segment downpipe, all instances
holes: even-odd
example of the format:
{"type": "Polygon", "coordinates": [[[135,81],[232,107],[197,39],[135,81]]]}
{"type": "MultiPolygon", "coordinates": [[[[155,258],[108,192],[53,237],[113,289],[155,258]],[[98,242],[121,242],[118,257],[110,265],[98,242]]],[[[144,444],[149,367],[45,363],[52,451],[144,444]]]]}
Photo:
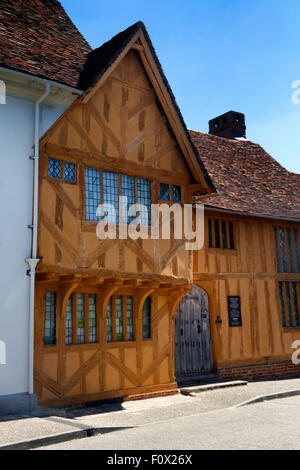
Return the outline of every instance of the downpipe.
{"type": "Polygon", "coordinates": [[[37,243],[38,221],[38,206],[39,172],[39,136],[40,114],[40,105],[51,92],[51,85],[47,82],[45,93],[35,102],[35,115],[34,138],[34,156],[32,159],[34,160],[33,189],[33,222],[30,228],[32,228],[32,241],[31,258],[27,258],[25,262],[29,265],[28,275],[30,275],[30,292],[29,315],[29,371],[28,384],[29,382],[28,390],[30,395],[32,395],[34,391],[34,329],[35,289],[35,283],[36,267],[39,261],[37,257],[37,243]]]}

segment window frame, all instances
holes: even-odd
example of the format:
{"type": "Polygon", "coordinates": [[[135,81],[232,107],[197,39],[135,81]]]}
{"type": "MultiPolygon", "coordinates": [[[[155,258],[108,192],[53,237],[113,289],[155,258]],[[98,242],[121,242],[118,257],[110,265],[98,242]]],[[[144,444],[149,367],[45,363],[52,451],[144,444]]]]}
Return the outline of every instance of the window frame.
{"type": "Polygon", "coordinates": [[[171,183],[165,181],[159,180],[158,195],[158,201],[161,203],[167,203],[172,204],[170,203],[179,204],[183,204],[183,185],[171,183]],[[169,187],[169,198],[168,200],[162,199],[160,197],[161,193],[160,189],[161,185],[165,185],[169,187]],[[173,187],[177,187],[180,188],[181,196],[181,201],[174,201],[173,196],[173,187]]]}
{"type": "Polygon", "coordinates": [[[64,345],[68,348],[74,346],[83,346],[94,345],[99,343],[99,331],[98,324],[99,326],[98,305],[98,296],[97,292],[85,291],[80,290],[76,290],[71,293],[69,297],[66,305],[66,309],[69,301],[71,298],[72,324],[72,343],[67,343],[66,326],[66,311],[64,317],[64,345]],[[83,302],[84,324],[83,329],[84,341],[79,343],[78,344],[77,326],[78,328],[77,319],[77,298],[78,294],[83,296],[83,302]],[[90,342],[90,310],[89,297],[94,295],[96,300],[95,311],[95,340],[90,342]]]}
{"type": "Polygon", "coordinates": [[[47,159],[47,178],[52,181],[52,180],[57,181],[61,183],[66,184],[76,185],[78,182],[78,164],[74,161],[72,161],[72,158],[68,159],[61,158],[57,158],[50,155],[47,159]],[[60,162],[60,178],[56,178],[49,175],[49,160],[56,160],[60,162]],[[73,181],[66,180],[64,177],[65,165],[65,163],[74,165],[75,167],[75,180],[73,181]]]}
{"type": "Polygon", "coordinates": [[[110,345],[113,344],[122,344],[127,343],[132,344],[137,341],[136,335],[137,329],[136,320],[137,322],[136,305],[136,301],[135,294],[131,293],[115,292],[110,297],[108,301],[106,306],[105,323],[105,343],[110,345]],[[117,320],[116,301],[117,297],[121,297],[122,301],[122,328],[123,340],[117,340],[117,334],[116,330],[117,326],[117,320]],[[132,339],[128,339],[127,306],[127,300],[128,296],[132,298],[132,339]],[[112,340],[108,341],[107,326],[107,308],[111,301],[111,336],[112,340]]]}
{"type": "Polygon", "coordinates": [[[209,252],[215,252],[219,253],[222,252],[225,254],[237,254],[238,248],[239,250],[238,243],[237,229],[238,221],[231,217],[220,216],[213,214],[206,217],[205,229],[206,247],[209,252]],[[215,230],[215,224],[217,221],[219,224],[219,237],[220,247],[214,246],[216,245],[215,230]],[[227,246],[226,249],[223,245],[223,233],[222,226],[225,222],[226,226],[226,242],[227,246]],[[232,227],[233,249],[231,244],[230,223],[232,227]],[[210,221],[212,225],[211,236],[210,235],[210,221]],[[212,242],[212,246],[210,245],[210,237],[212,242]]]}
{"type": "Polygon", "coordinates": [[[277,278],[276,281],[276,286],[277,294],[281,325],[282,329],[291,331],[295,330],[300,329],[300,279],[277,278]],[[296,313],[296,304],[297,306],[297,316],[296,313]],[[295,284],[295,290],[293,289],[295,284]]]}
{"type": "Polygon", "coordinates": [[[273,224],[273,230],[274,234],[273,236],[275,248],[276,268],[277,275],[284,274],[300,275],[300,228],[294,225],[284,224],[273,224]]]}
{"type": "MultiPolygon", "coordinates": [[[[122,194],[122,175],[134,178],[134,190],[135,204],[138,204],[138,199],[137,180],[140,179],[144,180],[149,181],[150,185],[151,198],[150,203],[150,207],[153,203],[153,186],[154,180],[150,177],[146,178],[138,174],[130,174],[122,172],[115,171],[112,169],[100,168],[92,164],[83,164],[83,182],[84,186],[82,189],[83,200],[82,215],[82,222],[85,224],[96,224],[100,221],[96,220],[91,220],[86,218],[87,213],[86,208],[86,188],[85,171],[87,167],[99,171],[100,177],[100,204],[105,202],[104,201],[103,172],[113,173],[117,175],[118,187],[118,199],[122,194]]],[[[127,226],[132,223],[132,221],[128,223],[128,219],[126,222],[121,221],[121,212],[118,204],[118,208],[117,219],[116,224],[122,226],[127,226]]],[[[148,224],[142,226],[145,227],[151,228],[151,211],[148,215],[148,224]]],[[[103,210],[100,216],[103,217],[103,210]]],[[[140,224],[136,224],[137,227],[140,224]]]]}

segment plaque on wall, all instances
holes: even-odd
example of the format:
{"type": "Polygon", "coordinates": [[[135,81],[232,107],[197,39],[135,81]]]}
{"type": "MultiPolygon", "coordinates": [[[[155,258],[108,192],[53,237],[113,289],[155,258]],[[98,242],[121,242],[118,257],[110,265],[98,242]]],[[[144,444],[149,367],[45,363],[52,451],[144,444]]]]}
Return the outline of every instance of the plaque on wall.
{"type": "Polygon", "coordinates": [[[241,307],[241,305],[240,296],[228,296],[228,301],[229,321],[229,326],[242,326],[241,307]]]}

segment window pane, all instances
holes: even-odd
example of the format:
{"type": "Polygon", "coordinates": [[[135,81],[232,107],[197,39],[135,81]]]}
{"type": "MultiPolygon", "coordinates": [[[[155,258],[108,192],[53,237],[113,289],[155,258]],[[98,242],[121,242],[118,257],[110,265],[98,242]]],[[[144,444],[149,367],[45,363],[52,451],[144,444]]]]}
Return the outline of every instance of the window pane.
{"type": "Polygon", "coordinates": [[[107,305],[106,314],[106,320],[107,338],[107,342],[112,342],[112,300],[111,297],[107,305]]]}
{"type": "MultiPolygon", "coordinates": [[[[299,309],[298,299],[297,294],[297,283],[295,282],[292,283],[293,298],[293,302],[295,317],[295,326],[298,327],[300,326],[299,309]]],[[[298,283],[299,289],[300,287],[300,283],[298,283]]]]}
{"type": "Polygon", "coordinates": [[[66,336],[65,341],[67,345],[73,343],[73,325],[72,306],[72,296],[70,296],[67,303],[66,312],[66,320],[65,318],[66,326],[66,336]]]}
{"type": "Polygon", "coordinates": [[[292,309],[291,305],[290,288],[290,284],[289,282],[285,282],[286,299],[287,303],[287,307],[288,317],[289,327],[291,327],[293,326],[292,309]]]}
{"type": "Polygon", "coordinates": [[[291,271],[289,272],[295,273],[295,263],[293,251],[292,246],[292,242],[291,231],[289,228],[285,231],[287,232],[288,248],[289,253],[290,267],[291,271]]]}
{"type": "Polygon", "coordinates": [[[145,301],[143,307],[143,339],[151,339],[151,299],[149,296],[145,301]]]}
{"type": "Polygon", "coordinates": [[[170,201],[170,191],[169,184],[161,183],[160,186],[160,200],[169,201],[170,201]]]}
{"type": "Polygon", "coordinates": [[[86,220],[91,220],[96,221],[100,220],[100,216],[96,216],[97,208],[101,203],[100,180],[100,171],[96,169],[89,167],[85,167],[85,186],[86,208],[86,220]]]}
{"type": "Polygon", "coordinates": [[[71,182],[75,182],[76,178],[75,168],[75,164],[67,162],[65,162],[64,165],[64,180],[67,181],[71,182]]]}
{"type": "Polygon", "coordinates": [[[274,227],[275,242],[276,248],[276,252],[277,268],[277,272],[280,273],[281,273],[281,267],[279,251],[279,242],[278,238],[277,229],[278,228],[274,227]]]}
{"type": "Polygon", "coordinates": [[[44,345],[56,345],[56,292],[46,292],[45,301],[45,326],[44,345]]]}
{"type": "Polygon", "coordinates": [[[222,244],[223,249],[227,249],[228,248],[227,245],[227,235],[226,222],[224,221],[222,221],[222,242],[223,246],[222,244]]]}
{"type": "Polygon", "coordinates": [[[300,250],[298,238],[298,233],[297,229],[294,229],[294,239],[296,251],[297,264],[298,268],[298,272],[300,273],[300,250]]]}
{"type": "Polygon", "coordinates": [[[89,343],[95,343],[96,341],[96,295],[94,294],[89,294],[89,343]]]}
{"type": "Polygon", "coordinates": [[[138,204],[142,204],[146,207],[140,211],[139,220],[140,225],[151,225],[151,181],[146,179],[141,178],[137,178],[137,199],[138,204]]]}
{"type": "Polygon", "coordinates": [[[214,227],[215,229],[215,248],[220,248],[220,230],[219,223],[216,219],[215,221],[215,225],[214,223],[215,227],[214,227]]]}
{"type": "Polygon", "coordinates": [[[127,339],[128,341],[132,341],[133,339],[133,297],[131,296],[127,296],[126,298],[127,318],[127,339]]]}
{"type": "Polygon", "coordinates": [[[121,177],[121,196],[126,196],[127,198],[127,205],[123,204],[122,207],[122,223],[124,223],[128,224],[133,220],[135,219],[135,216],[128,216],[128,213],[129,207],[135,204],[135,178],[132,176],[130,176],[122,174],[121,177]],[[125,215],[127,212],[127,216],[125,215]]]}
{"type": "Polygon", "coordinates": [[[287,257],[285,241],[285,236],[284,229],[281,228],[279,229],[280,241],[281,252],[283,264],[283,272],[286,273],[288,272],[287,257]]]}
{"type": "Polygon", "coordinates": [[[77,343],[79,344],[83,344],[85,340],[84,329],[84,294],[77,294],[77,343]]]}
{"type": "Polygon", "coordinates": [[[61,164],[60,160],[49,158],[48,161],[48,176],[54,178],[59,179],[61,175],[61,164]]]}
{"type": "Polygon", "coordinates": [[[172,188],[172,196],[173,202],[181,202],[181,187],[179,186],[173,185],[172,188]]]}
{"type": "Polygon", "coordinates": [[[103,195],[104,203],[112,205],[115,209],[116,214],[115,216],[108,211],[105,211],[105,217],[108,222],[113,222],[118,223],[119,219],[119,200],[118,181],[118,177],[117,173],[110,172],[106,171],[103,171],[103,195]]]}
{"type": "Polygon", "coordinates": [[[118,295],[116,297],[116,341],[123,341],[123,313],[122,296],[118,295]]]}

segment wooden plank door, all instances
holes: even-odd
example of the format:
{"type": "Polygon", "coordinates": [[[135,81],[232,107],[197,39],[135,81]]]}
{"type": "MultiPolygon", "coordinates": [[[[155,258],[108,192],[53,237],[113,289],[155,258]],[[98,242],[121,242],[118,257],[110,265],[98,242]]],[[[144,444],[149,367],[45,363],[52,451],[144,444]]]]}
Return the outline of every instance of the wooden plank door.
{"type": "Polygon", "coordinates": [[[197,286],[194,286],[193,291],[185,296],[181,301],[178,307],[175,317],[175,376],[177,377],[209,374],[212,371],[213,363],[210,332],[208,296],[204,290],[197,286]]]}

